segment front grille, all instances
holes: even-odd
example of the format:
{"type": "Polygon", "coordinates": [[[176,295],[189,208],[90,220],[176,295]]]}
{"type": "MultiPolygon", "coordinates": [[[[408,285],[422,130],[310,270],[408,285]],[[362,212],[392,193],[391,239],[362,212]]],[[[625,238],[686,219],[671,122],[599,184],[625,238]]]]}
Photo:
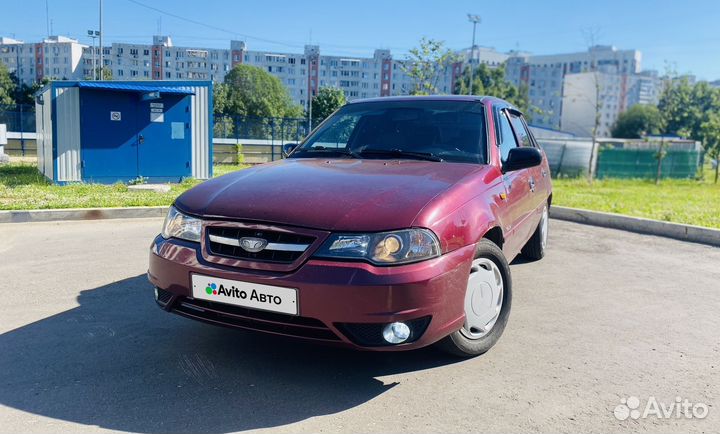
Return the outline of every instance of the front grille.
{"type": "Polygon", "coordinates": [[[190,318],[215,324],[290,336],[309,339],[339,342],[340,338],[333,333],[322,321],[312,318],[289,315],[280,313],[270,312],[196,299],[182,298],[175,302],[172,311],[190,318]]]}
{"type": "MultiPolygon", "coordinates": [[[[353,342],[358,345],[363,346],[383,346],[392,345],[383,338],[382,330],[388,323],[337,323],[337,328],[353,342]]],[[[420,338],[428,327],[431,317],[427,316],[408,321],[404,321],[410,328],[411,332],[409,338],[404,343],[409,343],[415,341],[420,338]]]]}
{"type": "Polygon", "coordinates": [[[315,241],[315,237],[284,232],[232,227],[212,226],[207,229],[207,241],[209,252],[214,255],[244,260],[276,262],[277,263],[292,263],[305,253],[306,248],[315,241]],[[244,237],[264,238],[269,244],[267,248],[255,253],[247,251],[240,246],[211,240],[211,236],[231,240],[239,240],[244,237]],[[295,246],[299,248],[293,250],[287,246],[295,246]],[[273,244],[281,247],[270,248],[273,244]],[[302,245],[307,247],[302,249],[302,245]]]}

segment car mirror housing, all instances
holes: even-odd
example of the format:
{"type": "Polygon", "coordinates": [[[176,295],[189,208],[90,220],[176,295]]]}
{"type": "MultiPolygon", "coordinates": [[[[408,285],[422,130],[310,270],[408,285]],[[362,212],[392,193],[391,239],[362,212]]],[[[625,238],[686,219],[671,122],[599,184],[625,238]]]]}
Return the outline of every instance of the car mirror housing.
{"type": "Polygon", "coordinates": [[[296,143],[287,143],[282,146],[282,154],[285,159],[287,157],[297,148],[298,144],[296,143]]]}
{"type": "Polygon", "coordinates": [[[542,154],[539,149],[532,147],[518,147],[510,150],[506,160],[502,165],[502,172],[504,173],[541,165],[542,160],[542,154]]]}

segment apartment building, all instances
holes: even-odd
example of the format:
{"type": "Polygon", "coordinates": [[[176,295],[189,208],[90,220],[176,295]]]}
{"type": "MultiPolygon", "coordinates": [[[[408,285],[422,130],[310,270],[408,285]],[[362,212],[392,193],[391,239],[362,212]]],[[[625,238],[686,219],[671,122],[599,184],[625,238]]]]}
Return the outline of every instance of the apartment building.
{"type": "Polygon", "coordinates": [[[5,37],[0,37],[0,62],[4,63],[10,72],[16,74],[22,83],[29,83],[40,81],[44,78],[55,79],[79,79],[83,77],[81,68],[83,51],[86,46],[74,39],[61,36],[51,36],[38,43],[29,43],[5,37]]]}
{"type": "MultiPolygon", "coordinates": [[[[389,49],[376,49],[371,57],[324,55],[318,45],[305,45],[303,52],[280,52],[249,49],[244,41],[231,40],[229,49],[175,46],[170,36],[154,36],[151,44],[114,43],[103,48],[104,66],[112,72],[112,78],[126,80],[210,80],[221,83],[229,71],[238,63],[259,67],[280,79],[296,103],[306,107],[310,95],[315,95],[321,87],[335,87],[343,90],[348,100],[363,98],[409,94],[413,89],[413,80],[405,71],[406,59],[395,59],[389,49]]],[[[583,52],[548,55],[534,55],[518,52],[501,53],[492,48],[478,46],[456,51],[458,60],[441,71],[436,87],[440,93],[452,93],[464,69],[470,64],[485,64],[491,67],[506,65],[506,78],[515,84],[527,86],[531,105],[539,110],[530,114],[533,124],[540,127],[565,130],[587,136],[594,123],[594,115],[589,114],[588,101],[594,98],[596,76],[601,84],[601,121],[600,134],[607,135],[618,114],[635,104],[657,104],[662,82],[655,71],[641,71],[641,53],[636,50],[619,50],[611,46],[595,46],[583,52]]],[[[45,77],[60,79],[80,79],[93,77],[93,63],[99,66],[100,48],[88,46],[68,37],[54,36],[37,43],[26,43],[8,38],[0,38],[0,61],[6,64],[11,72],[18,71],[23,82],[38,81],[45,77]]]]}
{"type": "MultiPolygon", "coordinates": [[[[306,106],[309,95],[316,94],[320,87],[328,86],[342,89],[349,100],[363,98],[408,94],[413,88],[413,80],[404,71],[405,59],[394,59],[390,50],[376,49],[371,57],[322,55],[318,45],[306,45],[302,53],[249,50],[244,41],[230,41],[230,49],[221,49],[175,46],[170,36],[154,36],[151,44],[113,43],[103,48],[103,63],[115,79],[130,80],[181,80],[194,79],[221,82],[235,64],[246,64],[259,67],[278,77],[287,88],[294,102],[306,106]]],[[[16,63],[21,63],[20,72],[24,82],[36,81],[45,77],[59,79],[80,79],[93,77],[93,66],[100,67],[100,47],[81,44],[76,40],[55,35],[38,44],[28,44],[8,38],[0,40],[0,58],[14,73],[16,63]],[[16,53],[20,53],[20,59],[16,59],[16,53]]],[[[443,70],[435,87],[442,93],[452,93],[457,79],[469,62],[489,64],[492,68],[500,65],[513,53],[500,53],[491,48],[476,46],[473,51],[469,48],[458,52],[459,61],[443,70]]]]}
{"type": "Polygon", "coordinates": [[[657,104],[662,86],[662,80],[655,71],[646,71],[635,74],[627,74],[610,71],[592,71],[565,75],[563,85],[562,108],[560,120],[561,129],[581,136],[591,136],[595,123],[595,115],[599,113],[598,136],[610,136],[611,129],[618,116],[628,108],[636,104],[657,104]]]}
{"type": "MultiPolygon", "coordinates": [[[[561,123],[561,115],[564,110],[563,105],[563,92],[566,77],[573,74],[579,74],[591,71],[599,71],[609,74],[631,75],[639,73],[641,62],[641,53],[636,50],[619,50],[611,46],[594,46],[583,52],[548,55],[519,55],[508,58],[506,66],[506,77],[516,85],[525,84],[528,88],[530,104],[538,109],[540,113],[533,114],[532,120],[535,125],[547,128],[560,129],[568,129],[561,123]]],[[[571,86],[584,88],[585,84],[579,77],[580,83],[571,82],[571,86]]]]}

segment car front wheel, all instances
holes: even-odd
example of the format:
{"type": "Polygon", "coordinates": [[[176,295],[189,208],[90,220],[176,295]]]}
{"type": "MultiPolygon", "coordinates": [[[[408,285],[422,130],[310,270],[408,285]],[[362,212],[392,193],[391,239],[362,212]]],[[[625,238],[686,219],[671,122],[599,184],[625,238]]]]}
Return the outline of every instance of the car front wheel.
{"type": "Polygon", "coordinates": [[[472,262],[464,300],[465,322],[462,328],[443,339],[437,344],[441,349],[454,355],[465,357],[477,356],[486,352],[496,343],[502,334],[509,316],[512,296],[510,271],[507,261],[499,247],[489,240],[483,239],[478,243],[475,258],[472,262]]]}

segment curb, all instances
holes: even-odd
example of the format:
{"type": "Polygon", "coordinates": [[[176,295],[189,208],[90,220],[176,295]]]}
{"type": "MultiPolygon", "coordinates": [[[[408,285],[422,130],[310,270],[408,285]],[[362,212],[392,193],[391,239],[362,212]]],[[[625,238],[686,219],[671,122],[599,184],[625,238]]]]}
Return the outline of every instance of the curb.
{"type": "Polygon", "coordinates": [[[550,207],[550,217],[555,219],[596,226],[622,230],[648,235],[652,235],[720,247],[720,230],[697,226],[674,223],[616,214],[556,206],[550,207]]]}
{"type": "Polygon", "coordinates": [[[80,208],[62,209],[32,210],[20,210],[0,211],[0,223],[46,222],[57,221],[86,220],[115,219],[140,218],[165,217],[169,206],[154,206],[152,207],[134,207],[112,208],[90,208],[84,209],[80,208]]]}
{"type": "MultiPolygon", "coordinates": [[[[557,206],[551,206],[550,211],[550,217],[555,219],[596,226],[622,230],[648,235],[652,235],[720,247],[720,230],[701,227],[601,212],[557,206]]],[[[0,211],[0,223],[46,222],[59,221],[74,221],[109,219],[154,218],[164,217],[169,207],[165,206],[154,206],[152,207],[95,208],[82,209],[78,208],[66,209],[0,211]]]]}

